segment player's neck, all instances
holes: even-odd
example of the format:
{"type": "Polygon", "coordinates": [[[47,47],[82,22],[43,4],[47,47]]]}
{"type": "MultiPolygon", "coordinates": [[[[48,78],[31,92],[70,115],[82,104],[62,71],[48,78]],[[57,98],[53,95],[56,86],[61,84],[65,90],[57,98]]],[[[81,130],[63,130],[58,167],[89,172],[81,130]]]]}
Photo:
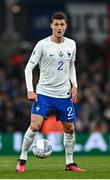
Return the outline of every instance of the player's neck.
{"type": "Polygon", "coordinates": [[[59,37],[59,38],[53,35],[50,37],[52,42],[57,43],[63,43],[64,41],[64,37],[59,37]]]}

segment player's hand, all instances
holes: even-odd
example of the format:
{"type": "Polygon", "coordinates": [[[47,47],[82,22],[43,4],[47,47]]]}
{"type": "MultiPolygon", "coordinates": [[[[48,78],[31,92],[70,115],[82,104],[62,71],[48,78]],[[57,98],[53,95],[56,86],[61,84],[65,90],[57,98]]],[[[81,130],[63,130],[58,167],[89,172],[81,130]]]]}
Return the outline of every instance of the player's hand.
{"type": "Polygon", "coordinates": [[[71,101],[75,103],[77,102],[77,88],[76,87],[72,87],[71,92],[71,101]]]}
{"type": "Polygon", "coordinates": [[[37,96],[36,93],[35,93],[32,91],[31,91],[27,93],[28,99],[31,101],[36,101],[37,100],[37,96]]]}

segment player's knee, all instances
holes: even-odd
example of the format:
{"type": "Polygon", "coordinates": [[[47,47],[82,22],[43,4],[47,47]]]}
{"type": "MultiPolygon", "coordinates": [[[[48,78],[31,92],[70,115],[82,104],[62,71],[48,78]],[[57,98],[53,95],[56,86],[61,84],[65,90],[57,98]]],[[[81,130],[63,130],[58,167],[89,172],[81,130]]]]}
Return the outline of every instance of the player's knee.
{"type": "Polygon", "coordinates": [[[42,126],[36,123],[31,123],[30,127],[32,131],[36,132],[39,131],[39,130],[41,127],[42,126]]]}
{"type": "Polygon", "coordinates": [[[34,132],[37,132],[38,130],[38,128],[36,127],[34,127],[30,125],[30,129],[34,132]]]}
{"type": "Polygon", "coordinates": [[[65,128],[64,132],[65,131],[66,132],[64,133],[73,134],[75,130],[74,127],[69,127],[65,128]]]}
{"type": "Polygon", "coordinates": [[[66,128],[65,133],[72,134],[73,134],[74,131],[69,129],[67,129],[66,128]]]}

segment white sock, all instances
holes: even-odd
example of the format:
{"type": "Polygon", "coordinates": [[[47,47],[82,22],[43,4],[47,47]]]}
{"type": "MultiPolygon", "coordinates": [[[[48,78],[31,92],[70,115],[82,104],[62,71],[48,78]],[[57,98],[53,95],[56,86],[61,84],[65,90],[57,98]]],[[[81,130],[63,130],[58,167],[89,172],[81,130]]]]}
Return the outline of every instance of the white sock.
{"type": "Polygon", "coordinates": [[[36,132],[34,132],[29,128],[31,127],[29,127],[26,132],[24,136],[23,142],[22,145],[22,149],[20,157],[20,159],[27,160],[27,156],[29,148],[31,145],[34,139],[34,137],[36,134],[36,132]]]}
{"type": "Polygon", "coordinates": [[[75,142],[75,132],[73,132],[73,134],[64,133],[64,141],[65,153],[66,165],[67,165],[74,162],[73,159],[73,154],[75,142]]]}

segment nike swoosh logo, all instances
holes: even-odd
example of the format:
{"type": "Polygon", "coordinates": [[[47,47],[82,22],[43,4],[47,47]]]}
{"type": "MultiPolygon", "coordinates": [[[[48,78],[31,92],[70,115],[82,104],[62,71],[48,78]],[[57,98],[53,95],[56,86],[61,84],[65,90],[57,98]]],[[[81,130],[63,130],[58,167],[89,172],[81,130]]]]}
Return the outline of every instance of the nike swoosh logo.
{"type": "Polygon", "coordinates": [[[50,58],[52,56],[54,56],[54,54],[50,54],[50,58]]]}
{"type": "Polygon", "coordinates": [[[72,119],[74,117],[72,116],[73,117],[68,117],[68,120],[72,119]]]}

